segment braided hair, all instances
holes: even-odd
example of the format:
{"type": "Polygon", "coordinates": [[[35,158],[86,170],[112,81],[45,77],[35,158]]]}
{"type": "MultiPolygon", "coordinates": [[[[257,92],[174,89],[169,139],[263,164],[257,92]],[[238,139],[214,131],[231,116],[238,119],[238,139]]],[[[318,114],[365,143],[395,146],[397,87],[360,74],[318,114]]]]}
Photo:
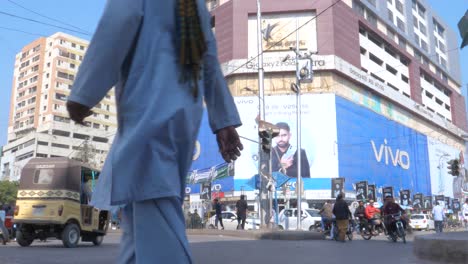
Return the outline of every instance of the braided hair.
{"type": "Polygon", "coordinates": [[[177,23],[180,35],[179,52],[179,63],[182,69],[180,79],[180,81],[184,83],[188,81],[192,81],[192,94],[196,100],[198,97],[198,81],[201,77],[201,72],[202,58],[207,49],[204,36],[202,31],[200,19],[198,15],[198,9],[196,0],[178,0],[177,11],[177,23]]]}

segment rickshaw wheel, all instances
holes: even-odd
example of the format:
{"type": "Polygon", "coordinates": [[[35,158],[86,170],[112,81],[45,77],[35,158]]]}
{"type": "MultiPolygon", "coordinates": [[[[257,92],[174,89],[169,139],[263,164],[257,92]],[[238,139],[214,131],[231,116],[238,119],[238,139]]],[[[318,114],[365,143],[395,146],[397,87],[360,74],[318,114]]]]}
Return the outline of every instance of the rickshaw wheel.
{"type": "Polygon", "coordinates": [[[98,235],[97,235],[93,238],[92,243],[96,246],[98,246],[102,244],[104,236],[98,235]]]}
{"type": "Polygon", "coordinates": [[[67,224],[62,232],[61,236],[62,240],[64,246],[68,248],[73,248],[77,246],[80,238],[80,231],[79,227],[75,224],[74,223],[71,223],[67,224]]]}
{"type": "Polygon", "coordinates": [[[25,239],[22,231],[18,230],[17,229],[16,236],[16,240],[19,245],[23,247],[27,247],[31,245],[33,241],[33,239],[29,238],[30,239],[25,239]]]}

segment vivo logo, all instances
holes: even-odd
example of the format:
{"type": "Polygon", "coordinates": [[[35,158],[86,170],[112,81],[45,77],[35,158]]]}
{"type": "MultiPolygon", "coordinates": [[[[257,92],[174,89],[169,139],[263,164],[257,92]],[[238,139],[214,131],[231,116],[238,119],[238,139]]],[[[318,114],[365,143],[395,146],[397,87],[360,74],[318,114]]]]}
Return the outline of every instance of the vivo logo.
{"type": "Polygon", "coordinates": [[[220,191],[222,187],[221,184],[214,184],[212,187],[212,191],[220,191]]]}
{"type": "Polygon", "coordinates": [[[394,152],[391,147],[387,145],[387,140],[385,139],[383,144],[380,145],[378,150],[377,150],[375,142],[371,139],[371,143],[375,158],[377,162],[381,162],[383,157],[385,157],[385,164],[389,166],[389,160],[393,166],[400,166],[407,171],[410,167],[410,158],[408,152],[398,149],[397,148],[394,152]]]}
{"type": "Polygon", "coordinates": [[[254,104],[254,100],[252,99],[237,99],[236,102],[236,104],[254,104]]]}

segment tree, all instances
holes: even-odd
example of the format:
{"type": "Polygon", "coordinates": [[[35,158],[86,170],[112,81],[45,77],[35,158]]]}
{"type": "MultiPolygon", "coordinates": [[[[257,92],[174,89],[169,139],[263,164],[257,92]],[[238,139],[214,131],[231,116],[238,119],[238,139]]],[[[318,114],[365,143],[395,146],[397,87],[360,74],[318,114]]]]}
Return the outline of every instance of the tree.
{"type": "Polygon", "coordinates": [[[16,201],[19,184],[19,182],[17,181],[0,181],[0,205],[3,204],[12,204],[16,201]]]}

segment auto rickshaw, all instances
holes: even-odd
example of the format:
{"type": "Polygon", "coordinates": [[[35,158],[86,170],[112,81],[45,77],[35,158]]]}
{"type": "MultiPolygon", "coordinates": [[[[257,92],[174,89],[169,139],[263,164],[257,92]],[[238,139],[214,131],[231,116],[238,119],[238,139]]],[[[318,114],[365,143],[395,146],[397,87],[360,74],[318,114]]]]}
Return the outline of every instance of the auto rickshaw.
{"type": "Polygon", "coordinates": [[[59,157],[61,158],[33,158],[24,166],[21,175],[13,221],[17,225],[16,238],[17,242],[20,246],[27,247],[36,239],[45,240],[50,237],[60,239],[65,247],[72,248],[77,246],[81,237],[82,242],[91,242],[97,246],[101,244],[107,231],[110,220],[110,212],[96,208],[89,204],[94,186],[99,177],[99,171],[85,164],[75,160],[59,157]]]}

